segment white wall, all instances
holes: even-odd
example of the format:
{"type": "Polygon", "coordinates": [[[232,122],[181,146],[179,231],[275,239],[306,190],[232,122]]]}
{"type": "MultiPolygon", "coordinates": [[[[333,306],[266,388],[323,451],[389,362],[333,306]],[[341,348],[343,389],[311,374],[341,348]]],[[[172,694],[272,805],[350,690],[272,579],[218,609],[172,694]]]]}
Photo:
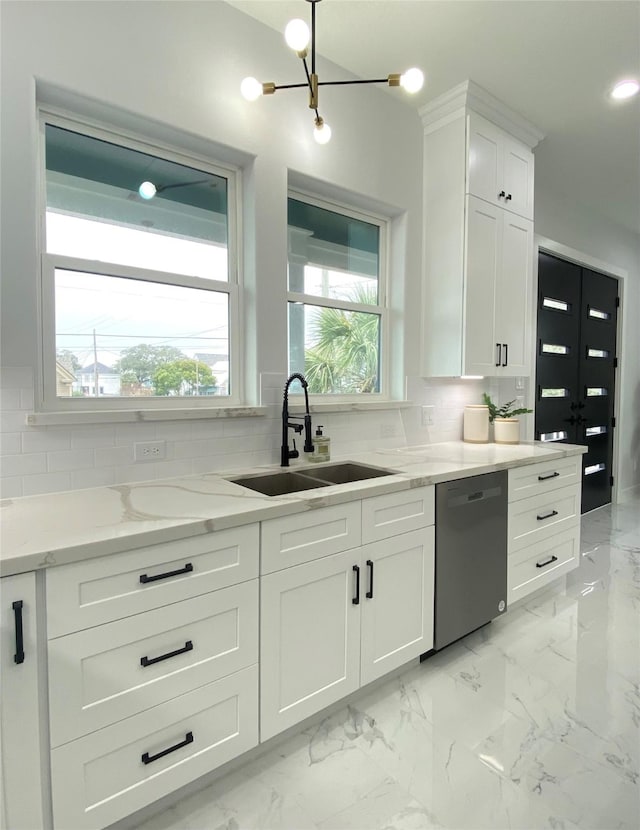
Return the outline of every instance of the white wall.
{"type": "Polygon", "coordinates": [[[617,345],[620,362],[617,382],[620,388],[620,409],[617,413],[617,423],[621,465],[617,472],[619,497],[630,488],[640,485],[640,235],[608,223],[597,214],[597,206],[575,204],[567,195],[557,195],[552,188],[552,183],[544,181],[544,161],[547,150],[543,141],[536,151],[535,229],[537,234],[627,272],[623,290],[623,342],[617,345]]]}
{"type": "MultiPolygon", "coordinates": [[[[334,128],[331,143],[321,148],[312,138],[312,118],[304,90],[282,92],[249,105],[239,94],[240,81],[247,75],[282,82],[303,80],[302,68],[279,34],[221,2],[2,2],[2,358],[2,495],[12,496],[278,461],[280,439],[277,416],[287,365],[286,273],[287,265],[286,199],[288,182],[317,186],[320,192],[380,210],[394,219],[390,302],[407,325],[394,339],[396,372],[393,379],[395,395],[403,395],[406,373],[415,372],[421,262],[422,127],[418,114],[400,98],[368,86],[321,91],[321,113],[334,128]],[[52,86],[82,96],[89,112],[91,99],[115,107],[114,119],[152,137],[166,136],[166,126],[179,129],[210,152],[244,167],[244,198],[247,376],[247,403],[270,403],[269,418],[224,421],[38,428],[25,427],[25,414],[34,406],[34,383],[37,377],[36,126],[36,82],[50,99],[52,86]],[[133,442],[163,437],[167,442],[167,461],[133,466],[133,442]]],[[[404,442],[404,430],[398,410],[381,413],[333,414],[321,417],[334,441],[334,452],[355,452],[377,443],[404,442]]],[[[343,78],[346,73],[318,59],[319,73],[343,78]]]]}

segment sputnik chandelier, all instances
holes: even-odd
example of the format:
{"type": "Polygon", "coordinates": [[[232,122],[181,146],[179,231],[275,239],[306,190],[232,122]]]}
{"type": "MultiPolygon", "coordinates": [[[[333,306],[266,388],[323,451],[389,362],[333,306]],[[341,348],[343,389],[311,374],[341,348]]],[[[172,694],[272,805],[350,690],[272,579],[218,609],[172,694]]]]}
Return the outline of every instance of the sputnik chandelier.
{"type": "Polygon", "coordinates": [[[364,80],[320,81],[316,72],[316,4],[321,0],[305,0],[311,4],[311,31],[302,19],[292,19],[285,28],[285,39],[287,44],[302,60],[307,82],[292,84],[261,83],[253,77],[248,77],[243,80],[241,86],[241,93],[246,100],[255,101],[262,95],[272,95],[278,90],[298,88],[309,88],[309,108],[315,112],[314,128],[314,138],[320,144],[326,144],[331,138],[331,129],[320,115],[318,109],[318,94],[320,86],[339,86],[361,84],[386,83],[391,87],[401,86],[409,93],[416,93],[423,87],[424,75],[420,69],[412,68],[401,74],[391,74],[384,78],[364,80]],[[311,65],[310,72],[307,59],[310,50],[311,65]]]}

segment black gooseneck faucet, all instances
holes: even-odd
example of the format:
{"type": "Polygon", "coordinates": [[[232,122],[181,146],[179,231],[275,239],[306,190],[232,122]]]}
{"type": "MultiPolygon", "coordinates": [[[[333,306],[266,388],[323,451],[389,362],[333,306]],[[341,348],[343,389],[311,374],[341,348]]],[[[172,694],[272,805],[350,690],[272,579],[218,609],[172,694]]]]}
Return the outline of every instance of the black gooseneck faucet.
{"type": "Polygon", "coordinates": [[[299,373],[294,373],[289,376],[285,384],[283,396],[282,427],[281,466],[289,466],[289,459],[299,457],[299,452],[296,448],[294,438],[293,443],[293,450],[289,449],[288,440],[288,429],[292,428],[297,435],[304,429],[305,433],[304,452],[315,452],[312,440],[312,429],[311,418],[309,410],[308,385],[303,375],[299,373]],[[288,406],[288,391],[291,384],[294,380],[299,380],[304,391],[306,412],[304,416],[289,415],[288,406]],[[304,424],[291,423],[290,419],[303,420],[304,424]]]}

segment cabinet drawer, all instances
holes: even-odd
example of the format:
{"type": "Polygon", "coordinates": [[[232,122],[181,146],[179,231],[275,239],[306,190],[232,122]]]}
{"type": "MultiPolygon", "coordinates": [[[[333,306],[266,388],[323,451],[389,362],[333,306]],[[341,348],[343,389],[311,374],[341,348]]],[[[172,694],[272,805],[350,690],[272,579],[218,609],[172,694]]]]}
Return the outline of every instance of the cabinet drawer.
{"type": "Polygon", "coordinates": [[[578,484],[581,480],[581,456],[575,456],[510,469],[508,479],[508,497],[510,502],[556,490],[571,484],[578,484]]]}
{"type": "Polygon", "coordinates": [[[509,603],[516,601],[577,567],[580,560],[580,529],[578,524],[572,529],[553,536],[539,543],[523,548],[508,558],[508,581],[509,603]]]}
{"type": "Polygon", "coordinates": [[[254,524],[172,542],[140,548],[124,553],[48,569],[46,576],[48,631],[49,638],[109,622],[254,578],[258,575],[259,525],[254,524]]]}
{"type": "Polygon", "coordinates": [[[435,516],[434,486],[427,486],[374,497],[362,501],[362,544],[383,540],[399,534],[422,528],[434,524],[435,516]]]}
{"type": "Polygon", "coordinates": [[[510,553],[549,537],[579,523],[580,515],[580,490],[578,486],[571,486],[545,494],[518,501],[509,505],[508,514],[508,549],[510,553]]]}
{"type": "Polygon", "coordinates": [[[49,641],[49,684],[51,743],[54,747],[123,719],[258,662],[258,579],[248,582],[95,628],[72,634],[49,641]]]}
{"type": "Polygon", "coordinates": [[[332,507],[328,507],[263,522],[261,532],[261,574],[270,573],[332,554],[360,546],[361,542],[361,509],[359,500],[332,507]]]}
{"type": "Polygon", "coordinates": [[[257,710],[258,676],[257,666],[252,666],[128,719],[52,750],[51,765],[54,826],[66,830],[92,830],[105,827],[210,771],[257,745],[257,710]]]}

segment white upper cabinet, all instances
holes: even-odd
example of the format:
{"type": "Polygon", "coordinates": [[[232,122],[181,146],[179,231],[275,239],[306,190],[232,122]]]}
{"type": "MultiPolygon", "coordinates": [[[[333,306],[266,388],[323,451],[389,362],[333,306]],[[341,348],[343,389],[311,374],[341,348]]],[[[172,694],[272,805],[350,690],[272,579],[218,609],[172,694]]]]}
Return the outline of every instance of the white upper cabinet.
{"type": "Polygon", "coordinates": [[[468,115],[467,132],[468,145],[467,168],[467,192],[525,218],[533,220],[534,188],[534,156],[529,148],[489,121],[473,112],[468,115]]]}
{"type": "Polygon", "coordinates": [[[424,271],[422,313],[422,374],[426,377],[477,375],[501,377],[529,375],[532,366],[531,337],[533,323],[532,280],[534,249],[533,231],[534,163],[532,148],[542,137],[535,127],[472,82],[466,82],[420,110],[424,124],[424,271]]]}

